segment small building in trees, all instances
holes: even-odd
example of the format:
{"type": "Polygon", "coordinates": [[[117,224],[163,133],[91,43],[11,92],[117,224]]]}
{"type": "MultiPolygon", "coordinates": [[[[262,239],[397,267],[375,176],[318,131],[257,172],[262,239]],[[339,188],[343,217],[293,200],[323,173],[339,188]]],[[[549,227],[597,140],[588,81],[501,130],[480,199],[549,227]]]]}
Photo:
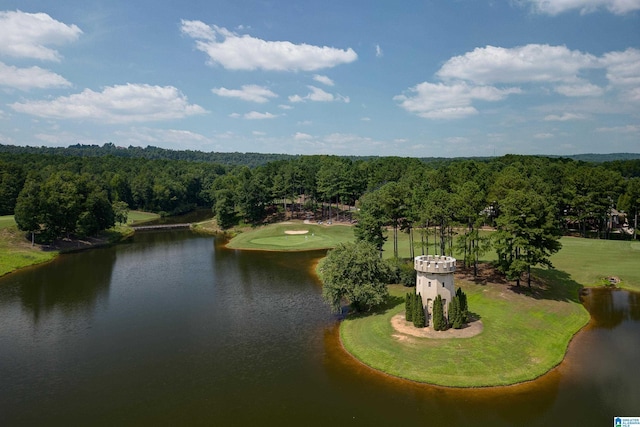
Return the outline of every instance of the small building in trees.
{"type": "Polygon", "coordinates": [[[444,316],[448,319],[448,307],[450,303],[456,295],[454,283],[454,274],[456,267],[456,259],[452,257],[435,255],[424,255],[415,257],[414,262],[414,267],[417,273],[416,288],[416,293],[420,295],[422,300],[422,305],[426,312],[428,321],[430,326],[433,312],[433,302],[438,295],[442,297],[444,316]]]}

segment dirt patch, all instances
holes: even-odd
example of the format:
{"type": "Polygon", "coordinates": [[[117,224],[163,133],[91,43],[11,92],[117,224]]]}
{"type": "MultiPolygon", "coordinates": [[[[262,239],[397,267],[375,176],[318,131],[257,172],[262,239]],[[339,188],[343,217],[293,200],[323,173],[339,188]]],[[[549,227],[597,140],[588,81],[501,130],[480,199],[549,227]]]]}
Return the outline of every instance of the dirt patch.
{"type": "Polygon", "coordinates": [[[469,338],[477,335],[481,333],[483,329],[482,321],[478,319],[473,319],[461,329],[455,329],[451,328],[445,331],[436,331],[429,327],[423,328],[416,328],[411,322],[407,322],[403,313],[395,315],[391,320],[391,324],[397,333],[405,335],[392,335],[400,341],[408,341],[407,335],[416,337],[440,339],[455,338],[469,338]]]}
{"type": "Polygon", "coordinates": [[[306,234],[310,231],[308,230],[287,230],[283,233],[290,235],[299,235],[306,234]]]}

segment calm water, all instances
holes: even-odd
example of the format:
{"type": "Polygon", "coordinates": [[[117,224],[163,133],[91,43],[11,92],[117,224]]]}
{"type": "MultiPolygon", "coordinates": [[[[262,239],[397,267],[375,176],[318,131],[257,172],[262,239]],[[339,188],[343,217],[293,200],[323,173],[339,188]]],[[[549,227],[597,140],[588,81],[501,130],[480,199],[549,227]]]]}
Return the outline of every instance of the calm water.
{"type": "Polygon", "coordinates": [[[196,425],[398,425],[405,420],[422,425],[505,425],[612,425],[613,415],[640,416],[640,294],[597,289],[584,298],[595,319],[574,341],[564,364],[538,381],[515,387],[469,390],[444,389],[406,382],[378,374],[352,360],[338,345],[337,320],[321,301],[319,284],[310,272],[322,252],[300,253],[238,252],[224,249],[215,238],[194,235],[187,231],[139,233],[131,243],[61,257],[46,266],[27,269],[0,279],[0,425],[196,425]]]}

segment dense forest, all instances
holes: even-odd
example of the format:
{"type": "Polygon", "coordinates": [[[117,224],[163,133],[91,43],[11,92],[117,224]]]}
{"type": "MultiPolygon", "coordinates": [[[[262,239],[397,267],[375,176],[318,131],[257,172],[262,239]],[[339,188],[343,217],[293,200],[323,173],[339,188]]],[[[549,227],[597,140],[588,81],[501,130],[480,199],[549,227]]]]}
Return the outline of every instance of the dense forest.
{"type": "Polygon", "coordinates": [[[559,249],[558,236],[570,233],[599,238],[634,238],[640,201],[640,159],[627,159],[625,155],[606,162],[589,162],[564,158],[512,155],[488,159],[425,159],[390,157],[353,158],[321,155],[297,156],[227,153],[225,160],[222,154],[164,150],[152,147],[120,149],[109,143],[102,146],[74,146],[64,149],[0,146],[0,215],[14,214],[20,229],[29,232],[36,240],[47,241],[70,235],[90,235],[112,226],[128,208],[173,215],[203,207],[212,208],[220,227],[224,229],[242,223],[255,225],[283,218],[312,219],[316,221],[349,221],[355,223],[356,237],[382,247],[388,232],[396,243],[399,231],[408,233],[418,250],[433,238],[442,254],[459,251],[465,264],[473,265],[489,244],[478,229],[488,225],[495,229],[491,243],[504,263],[503,271],[515,278],[535,264],[548,264],[549,255],[559,249]]]}

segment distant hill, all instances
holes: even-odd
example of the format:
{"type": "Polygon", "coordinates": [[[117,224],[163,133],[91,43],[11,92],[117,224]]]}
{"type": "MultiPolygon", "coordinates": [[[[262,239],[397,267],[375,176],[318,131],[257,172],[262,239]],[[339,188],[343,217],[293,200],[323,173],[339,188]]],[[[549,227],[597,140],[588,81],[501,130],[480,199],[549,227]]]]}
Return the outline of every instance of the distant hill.
{"type": "Polygon", "coordinates": [[[589,153],[587,154],[579,154],[567,156],[558,156],[563,157],[570,158],[577,161],[581,161],[593,163],[602,163],[607,162],[620,161],[633,160],[640,159],[640,153],[622,153],[600,154],[589,153]]]}
{"type": "MultiPolygon", "coordinates": [[[[121,157],[155,159],[194,161],[213,163],[232,166],[243,165],[254,167],[280,160],[287,160],[304,156],[302,155],[255,153],[225,152],[206,152],[190,150],[172,150],[153,146],[141,147],[132,146],[126,147],[119,147],[112,143],[106,143],[102,146],[77,144],[66,147],[47,147],[17,146],[0,144],[0,153],[20,153],[45,154],[67,156],[92,157],[110,156],[121,157]]],[[[582,154],[563,156],[540,156],[554,158],[565,158],[592,163],[598,163],[622,161],[640,159],[640,153],[613,153],[611,154],[582,154]]],[[[418,159],[425,163],[448,163],[456,160],[467,159],[473,159],[479,161],[489,161],[492,157],[461,157],[455,158],[423,157],[418,159]]],[[[370,160],[381,156],[338,156],[356,160],[370,160]]]]}

